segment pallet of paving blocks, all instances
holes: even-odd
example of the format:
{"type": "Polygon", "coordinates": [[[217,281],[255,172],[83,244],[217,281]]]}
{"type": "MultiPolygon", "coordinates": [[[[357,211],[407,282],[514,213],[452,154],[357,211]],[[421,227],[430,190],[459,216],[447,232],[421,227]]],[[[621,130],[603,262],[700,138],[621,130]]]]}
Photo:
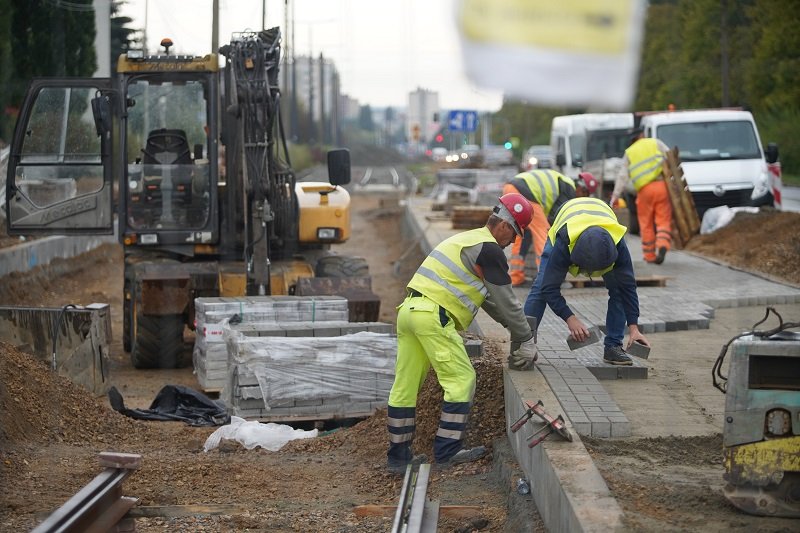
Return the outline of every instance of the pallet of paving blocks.
{"type": "Polygon", "coordinates": [[[260,334],[306,336],[308,330],[330,322],[347,323],[349,314],[347,299],[336,296],[311,296],[300,298],[292,296],[255,296],[235,298],[213,297],[195,299],[196,317],[195,327],[196,331],[193,359],[194,369],[201,388],[207,392],[219,392],[227,381],[228,354],[223,335],[223,323],[228,323],[229,327],[246,331],[255,336],[260,334]]]}
{"type": "Polygon", "coordinates": [[[362,417],[371,415],[378,409],[386,407],[393,380],[396,355],[396,338],[390,333],[361,332],[329,337],[258,337],[248,336],[239,331],[227,330],[225,334],[229,350],[228,380],[221,395],[231,414],[244,418],[274,421],[315,420],[362,417]]]}

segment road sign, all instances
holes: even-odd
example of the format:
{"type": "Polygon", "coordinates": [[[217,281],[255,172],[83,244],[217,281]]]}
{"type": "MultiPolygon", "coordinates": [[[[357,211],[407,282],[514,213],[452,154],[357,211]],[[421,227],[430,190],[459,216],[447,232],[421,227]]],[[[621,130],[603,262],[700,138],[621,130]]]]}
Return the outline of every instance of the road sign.
{"type": "Polygon", "coordinates": [[[477,111],[457,110],[450,110],[448,117],[448,127],[449,131],[464,132],[473,132],[477,129],[478,118],[477,111]]]}

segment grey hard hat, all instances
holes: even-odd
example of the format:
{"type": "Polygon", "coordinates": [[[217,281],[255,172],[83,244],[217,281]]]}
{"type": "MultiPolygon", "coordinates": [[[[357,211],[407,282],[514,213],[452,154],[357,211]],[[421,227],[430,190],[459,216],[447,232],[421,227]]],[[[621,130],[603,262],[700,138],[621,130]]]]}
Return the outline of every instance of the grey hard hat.
{"type": "Polygon", "coordinates": [[[592,226],[583,231],[575,244],[570,256],[571,262],[579,267],[581,271],[590,272],[594,272],[601,271],[609,267],[616,261],[618,255],[616,244],[608,231],[600,226],[592,226]]]}

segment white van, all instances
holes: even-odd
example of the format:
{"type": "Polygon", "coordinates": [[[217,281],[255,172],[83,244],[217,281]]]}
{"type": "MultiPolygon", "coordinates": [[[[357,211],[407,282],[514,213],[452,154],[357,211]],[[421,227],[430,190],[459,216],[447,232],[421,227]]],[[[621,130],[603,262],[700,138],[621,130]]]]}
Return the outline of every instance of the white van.
{"type": "MultiPolygon", "coordinates": [[[[770,182],[765,156],[753,116],[749,111],[728,109],[678,111],[648,114],[642,116],[640,124],[646,136],[658,138],[671,148],[678,147],[683,173],[701,219],[706,209],[723,205],[731,207],[771,203],[770,182]]],[[[771,144],[768,159],[777,160],[777,146],[771,144]]]]}
{"type": "Polygon", "coordinates": [[[563,174],[574,179],[581,170],[584,164],[587,131],[600,130],[626,130],[634,127],[634,113],[587,113],[583,114],[560,116],[554,117],[552,121],[550,142],[555,159],[556,169],[563,174]]]}

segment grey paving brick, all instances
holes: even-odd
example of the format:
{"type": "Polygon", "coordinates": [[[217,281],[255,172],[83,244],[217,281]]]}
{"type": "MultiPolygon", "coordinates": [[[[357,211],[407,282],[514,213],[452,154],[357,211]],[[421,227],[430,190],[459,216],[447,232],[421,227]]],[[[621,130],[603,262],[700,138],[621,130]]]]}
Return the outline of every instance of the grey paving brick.
{"type": "Polygon", "coordinates": [[[627,437],[632,435],[632,431],[630,422],[626,420],[624,421],[615,421],[611,420],[610,425],[611,437],[627,437]]]}

